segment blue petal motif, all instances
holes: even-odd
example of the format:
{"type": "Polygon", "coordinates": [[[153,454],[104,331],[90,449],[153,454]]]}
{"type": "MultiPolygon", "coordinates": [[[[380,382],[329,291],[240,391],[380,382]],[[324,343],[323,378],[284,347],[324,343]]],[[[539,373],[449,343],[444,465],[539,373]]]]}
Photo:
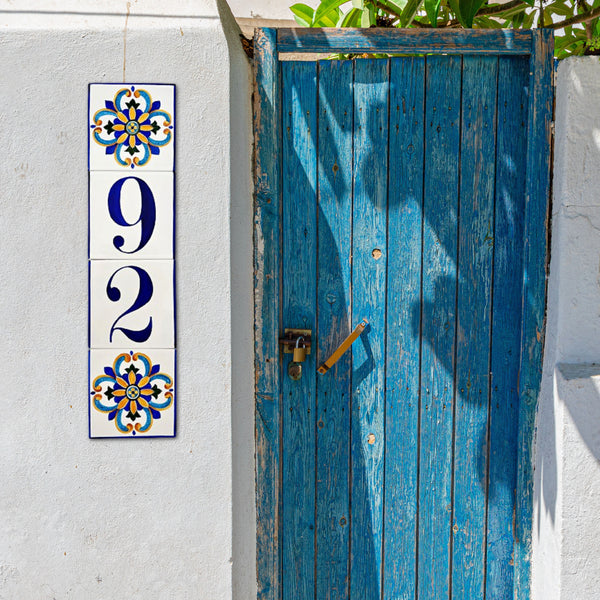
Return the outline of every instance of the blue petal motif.
{"type": "Polygon", "coordinates": [[[111,138],[107,140],[102,139],[99,135],[97,131],[93,131],[93,135],[96,142],[103,146],[110,146],[115,144],[115,139],[111,138]]]}
{"type": "Polygon", "coordinates": [[[142,413],[146,418],[145,424],[140,426],[139,430],[141,433],[146,431],[151,428],[152,422],[152,418],[151,418],[149,410],[145,408],[140,409],[142,413]]]}
{"type": "Polygon", "coordinates": [[[149,151],[148,146],[147,144],[143,144],[141,145],[144,151],[144,154],[142,158],[138,161],[138,165],[141,166],[145,165],[148,161],[151,155],[149,151]]]}
{"type": "Polygon", "coordinates": [[[145,376],[149,375],[150,368],[150,364],[148,360],[141,354],[138,354],[138,356],[137,360],[138,360],[143,363],[144,367],[144,372],[142,375],[140,372],[139,377],[140,379],[145,376]]]}
{"type": "MultiPolygon", "coordinates": [[[[127,166],[127,165],[126,161],[121,158],[120,154],[125,145],[123,142],[116,147],[115,158],[116,158],[118,163],[123,166],[127,166]]],[[[133,162],[132,164],[132,169],[133,167],[133,162]]]]}
{"type": "Polygon", "coordinates": [[[109,413],[115,410],[115,404],[113,403],[109,406],[104,405],[101,400],[94,399],[93,401],[95,408],[102,412],[109,413]]]}
{"type": "Polygon", "coordinates": [[[159,146],[164,146],[168,144],[171,140],[171,135],[172,137],[171,131],[168,131],[164,140],[158,140],[153,138],[149,140],[152,145],[159,146]]]}
{"type": "Polygon", "coordinates": [[[161,102],[159,101],[154,101],[151,106],[150,111],[154,111],[159,109],[161,106],[161,102]]]}
{"type": "Polygon", "coordinates": [[[130,96],[129,90],[125,89],[123,89],[116,95],[115,100],[115,102],[116,106],[119,111],[124,112],[125,107],[123,102],[123,98],[128,96],[129,94],[130,96]]]}
{"type": "Polygon", "coordinates": [[[112,384],[116,384],[116,382],[114,376],[100,376],[96,378],[95,377],[94,384],[97,386],[102,384],[103,383],[108,382],[112,384]]]}
{"type": "Polygon", "coordinates": [[[151,145],[150,148],[151,154],[154,155],[159,155],[160,153],[160,148],[156,146],[151,145]]]}
{"type": "Polygon", "coordinates": [[[115,373],[112,367],[104,367],[104,370],[105,374],[111,377],[115,377],[115,373]]]}
{"type": "Polygon", "coordinates": [[[143,99],[144,103],[145,103],[144,110],[139,113],[142,114],[142,112],[148,112],[148,109],[151,103],[151,99],[149,94],[144,90],[143,89],[139,89],[137,90],[138,96],[139,98],[143,99]]]}
{"type": "Polygon", "coordinates": [[[128,430],[122,419],[124,411],[123,410],[119,410],[118,412],[117,410],[116,420],[116,424],[118,429],[123,433],[128,433],[128,430]]]}
{"type": "Polygon", "coordinates": [[[160,370],[160,365],[158,364],[157,364],[153,365],[153,366],[150,374],[153,375],[159,372],[160,370]]]}
{"type": "Polygon", "coordinates": [[[125,361],[125,357],[122,355],[117,359],[115,367],[117,373],[121,375],[123,373],[121,369],[122,366],[124,361],[125,361]]]}
{"type": "Polygon", "coordinates": [[[112,110],[116,110],[116,108],[113,101],[107,100],[105,102],[105,107],[108,109],[112,110]]]}
{"type": "Polygon", "coordinates": [[[110,421],[114,420],[118,411],[116,410],[112,410],[108,415],[108,420],[110,421]]]}
{"type": "Polygon", "coordinates": [[[114,154],[116,149],[116,145],[114,144],[111,146],[106,147],[105,152],[105,154],[110,155],[114,154]]]}
{"type": "Polygon", "coordinates": [[[150,408],[150,411],[154,419],[159,419],[161,418],[161,414],[160,411],[150,408]]]}

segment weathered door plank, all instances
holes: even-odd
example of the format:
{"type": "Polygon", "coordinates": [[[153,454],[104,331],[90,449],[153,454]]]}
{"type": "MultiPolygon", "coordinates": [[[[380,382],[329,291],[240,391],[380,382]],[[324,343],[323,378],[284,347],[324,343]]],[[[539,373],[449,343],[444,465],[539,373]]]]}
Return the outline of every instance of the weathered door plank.
{"type": "Polygon", "coordinates": [[[404,57],[391,59],[390,74],[389,176],[388,215],[387,344],[385,462],[385,480],[384,599],[414,598],[416,584],[417,516],[419,412],[420,323],[424,137],[424,93],[425,57],[404,57]]]}
{"type": "Polygon", "coordinates": [[[281,170],[279,158],[281,154],[280,133],[280,72],[276,48],[276,35],[274,30],[259,30],[255,39],[255,91],[254,114],[255,148],[255,217],[254,240],[255,336],[255,408],[257,551],[257,600],[278,600],[280,596],[279,503],[280,495],[280,434],[279,329],[280,307],[280,183],[281,170]]]}
{"type": "MultiPolygon", "coordinates": [[[[317,120],[317,71],[315,62],[290,62],[282,63],[283,167],[282,193],[283,213],[283,286],[282,313],[285,326],[306,329],[314,329],[316,313],[316,287],[317,213],[316,190],[317,171],[316,148],[317,120]]],[[[315,572],[315,469],[316,361],[313,353],[306,358],[301,379],[294,381],[287,374],[287,366],[293,357],[289,354],[284,355],[282,381],[282,474],[285,484],[282,491],[283,597],[287,600],[308,600],[314,598],[315,572]]]]}
{"type": "Polygon", "coordinates": [[[491,600],[508,600],[513,598],[514,560],[513,556],[514,542],[513,520],[517,479],[518,382],[519,370],[518,350],[520,342],[521,316],[523,226],[526,163],[527,127],[527,90],[529,78],[529,60],[525,58],[511,59],[500,57],[498,79],[498,111],[497,122],[494,254],[494,302],[492,324],[490,418],[488,484],[488,509],[486,599],[491,600]]]}
{"type": "Polygon", "coordinates": [[[452,495],[452,452],[455,340],[457,229],[460,123],[461,71],[462,57],[432,56],[427,58],[426,83],[425,162],[425,189],[423,237],[423,283],[421,371],[419,498],[418,600],[437,600],[450,596],[450,546],[452,495]]]}
{"type": "Polygon", "coordinates": [[[533,517],[533,449],[535,416],[541,381],[545,314],[546,268],[550,181],[550,168],[553,104],[553,32],[542,28],[535,37],[530,62],[530,70],[526,185],[526,198],[524,223],[523,270],[523,293],[521,351],[519,389],[518,480],[517,484],[515,560],[520,566],[516,573],[515,586],[515,600],[528,600],[530,594],[531,562],[531,536],[533,517]]]}
{"type": "Polygon", "coordinates": [[[383,517],[385,360],[385,291],[387,248],[386,238],[388,103],[388,60],[361,60],[354,63],[354,159],[353,251],[352,274],[352,312],[354,325],[365,317],[371,325],[352,347],[352,471],[351,574],[350,597],[357,600],[379,600],[381,587],[383,517]]]}
{"type": "MultiPolygon", "coordinates": [[[[318,160],[318,258],[318,344],[317,365],[326,360],[351,330],[352,183],[353,61],[322,61],[318,63],[319,85],[318,160]]],[[[351,354],[347,352],[325,375],[317,377],[317,451],[316,460],[317,492],[317,530],[316,597],[325,600],[342,600],[348,597],[349,573],[350,507],[349,502],[350,440],[351,354]]]]}
{"type": "Polygon", "coordinates": [[[458,261],[456,390],[454,428],[454,464],[452,578],[452,599],[484,598],[486,534],[489,381],[490,361],[490,325],[491,321],[494,213],[495,139],[496,117],[497,57],[464,56],[463,61],[462,110],[461,123],[459,232],[458,261]]]}

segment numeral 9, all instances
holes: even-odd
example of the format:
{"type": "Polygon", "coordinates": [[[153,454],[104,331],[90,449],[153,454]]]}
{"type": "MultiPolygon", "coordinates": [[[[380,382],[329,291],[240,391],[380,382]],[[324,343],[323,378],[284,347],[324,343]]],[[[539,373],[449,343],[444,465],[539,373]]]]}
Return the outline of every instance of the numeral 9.
{"type": "Polygon", "coordinates": [[[133,250],[129,251],[122,249],[125,242],[123,237],[119,235],[113,238],[113,243],[116,249],[123,253],[132,254],[140,250],[147,244],[151,237],[154,230],[156,219],[156,207],[153,194],[147,183],[143,180],[133,176],[121,178],[113,184],[109,192],[108,199],[108,207],[110,216],[114,222],[121,226],[128,227],[132,227],[140,224],[141,228],[140,239],[139,245],[133,250]],[[137,182],[140,190],[141,198],[141,205],[140,214],[137,220],[132,223],[128,222],[123,215],[121,204],[121,193],[123,185],[128,179],[132,179],[137,182]]]}

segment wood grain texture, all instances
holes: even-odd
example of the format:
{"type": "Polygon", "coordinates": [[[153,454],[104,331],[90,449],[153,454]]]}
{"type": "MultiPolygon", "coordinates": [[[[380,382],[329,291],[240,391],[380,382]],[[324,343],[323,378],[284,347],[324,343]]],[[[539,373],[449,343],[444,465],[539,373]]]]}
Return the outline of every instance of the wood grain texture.
{"type": "Polygon", "coordinates": [[[383,530],[384,438],[385,358],[385,287],[387,252],[386,233],[388,106],[388,60],[362,60],[354,63],[354,195],[353,218],[352,305],[353,324],[365,318],[371,324],[352,347],[353,370],[352,375],[352,471],[351,574],[350,597],[359,600],[379,600],[381,595],[382,540],[383,530]]]}
{"type": "Polygon", "coordinates": [[[454,384],[457,234],[461,77],[461,57],[427,57],[426,90],[424,223],[423,228],[423,285],[421,371],[419,505],[418,600],[436,600],[450,596],[450,556],[453,408],[454,384]]]}
{"type": "Polygon", "coordinates": [[[385,464],[385,481],[384,600],[414,598],[416,586],[417,544],[419,405],[421,268],[423,192],[425,57],[420,57],[391,58],[390,77],[389,173],[388,216],[387,341],[385,464]]]}
{"type": "Polygon", "coordinates": [[[278,52],[384,53],[405,53],[426,54],[441,53],[464,54],[497,54],[530,55],[532,47],[532,31],[498,30],[457,30],[377,28],[368,29],[358,28],[338,29],[330,28],[278,28],[278,52]]]}
{"type": "Polygon", "coordinates": [[[280,84],[275,30],[257,30],[255,41],[255,91],[254,114],[255,156],[254,285],[255,293],[255,411],[257,547],[257,599],[262,600],[276,600],[280,597],[279,578],[280,565],[279,558],[279,437],[280,433],[279,420],[280,395],[279,380],[279,352],[278,341],[280,306],[279,286],[280,282],[280,84]]]}
{"type": "Polygon", "coordinates": [[[551,127],[553,116],[553,32],[545,29],[534,31],[534,45],[530,65],[528,136],[523,257],[523,297],[521,351],[521,368],[519,384],[520,405],[519,409],[517,501],[516,505],[515,588],[515,600],[528,600],[530,596],[531,564],[531,539],[533,504],[533,444],[536,410],[541,382],[545,317],[547,243],[550,183],[551,127]]]}
{"type": "Polygon", "coordinates": [[[452,579],[452,598],[459,600],[484,598],[487,490],[487,438],[489,391],[490,325],[491,321],[494,213],[495,139],[496,113],[497,57],[464,56],[463,63],[461,134],[461,151],[458,266],[456,380],[454,430],[454,477],[452,579]]]}
{"type": "Polygon", "coordinates": [[[527,90],[529,79],[529,60],[525,58],[512,58],[500,57],[499,62],[496,160],[494,250],[494,277],[492,326],[489,453],[486,599],[491,600],[512,600],[514,573],[513,546],[514,542],[513,519],[517,477],[518,380],[519,374],[522,289],[522,249],[525,185],[527,134],[527,90]]]}
{"type": "MultiPolygon", "coordinates": [[[[284,326],[315,330],[316,319],[317,181],[316,139],[317,133],[317,71],[315,62],[282,62],[282,134],[283,271],[282,310],[284,326]]],[[[302,364],[302,377],[294,382],[287,374],[287,367],[293,356],[289,354],[284,355],[282,382],[282,563],[282,597],[291,600],[308,600],[314,598],[315,574],[315,491],[316,364],[314,352],[302,364]]]]}
{"type": "MultiPolygon", "coordinates": [[[[319,85],[318,158],[319,163],[318,186],[318,344],[317,364],[322,364],[351,330],[352,179],[353,65],[352,61],[323,61],[318,63],[319,85]]],[[[317,529],[316,598],[327,600],[342,600],[348,597],[349,575],[350,508],[349,504],[350,440],[351,353],[346,352],[328,372],[317,377],[317,446],[316,465],[317,487],[317,529]]]]}

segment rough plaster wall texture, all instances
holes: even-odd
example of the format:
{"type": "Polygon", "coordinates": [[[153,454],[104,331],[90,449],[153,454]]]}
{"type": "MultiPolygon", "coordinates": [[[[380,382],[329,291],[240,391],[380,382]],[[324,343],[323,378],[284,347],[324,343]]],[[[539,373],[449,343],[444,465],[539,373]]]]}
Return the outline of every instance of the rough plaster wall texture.
{"type": "Polygon", "coordinates": [[[554,197],[554,230],[558,229],[562,242],[556,259],[560,273],[557,362],[600,362],[600,215],[600,200],[597,193],[600,188],[600,62],[594,56],[563,61],[559,65],[557,85],[554,197]]]}
{"type": "Polygon", "coordinates": [[[600,501],[600,365],[573,365],[563,364],[558,366],[557,375],[559,401],[564,403],[563,439],[564,455],[562,484],[564,491],[563,537],[561,578],[562,582],[562,598],[597,599],[600,582],[600,564],[598,548],[600,501]]]}
{"type": "Polygon", "coordinates": [[[0,167],[1,192],[0,235],[2,246],[0,313],[3,348],[0,437],[0,599],[225,599],[231,597],[231,369],[229,203],[230,192],[229,67],[227,41],[212,1],[142,2],[105,2],[42,2],[0,3],[2,27],[0,39],[1,128],[0,167]],[[87,83],[123,81],[170,82],[177,84],[177,190],[178,436],[170,440],[87,440],[87,83]]]}
{"type": "Polygon", "coordinates": [[[597,516],[600,511],[600,411],[599,368],[585,363],[600,363],[600,200],[597,194],[600,181],[600,63],[596,57],[566,59],[559,64],[557,80],[552,249],[548,295],[548,315],[543,382],[538,415],[536,478],[536,522],[534,526],[534,598],[538,600],[571,599],[584,600],[597,598],[600,581],[597,541],[600,535],[600,523],[597,516]]]}

